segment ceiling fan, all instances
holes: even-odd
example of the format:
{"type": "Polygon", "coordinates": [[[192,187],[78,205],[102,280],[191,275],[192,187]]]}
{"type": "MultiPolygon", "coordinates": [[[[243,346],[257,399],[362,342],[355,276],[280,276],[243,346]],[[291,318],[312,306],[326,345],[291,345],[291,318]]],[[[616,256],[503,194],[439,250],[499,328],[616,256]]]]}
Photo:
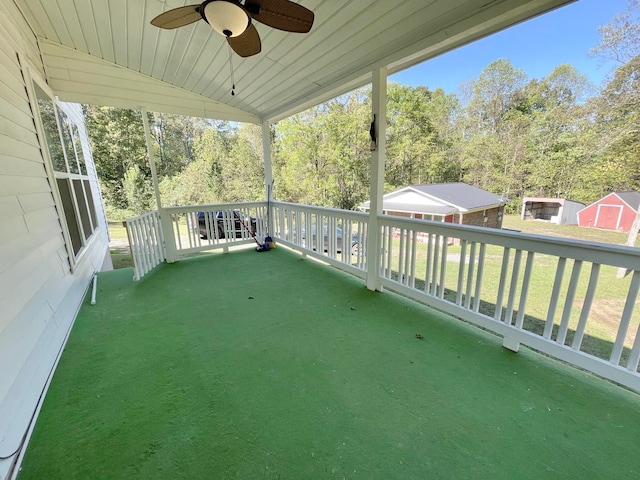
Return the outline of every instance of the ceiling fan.
{"type": "Polygon", "coordinates": [[[204,20],[218,33],[225,36],[230,47],[241,57],[248,57],[261,52],[261,41],[257,30],[252,23],[252,19],[273,28],[289,32],[306,33],[311,29],[314,19],[314,13],[308,9],[296,3],[286,0],[245,0],[243,4],[238,0],[206,0],[200,4],[184,6],[169,10],[152,19],[151,24],[159,28],[172,29],[191,24],[199,20],[204,20]]]}

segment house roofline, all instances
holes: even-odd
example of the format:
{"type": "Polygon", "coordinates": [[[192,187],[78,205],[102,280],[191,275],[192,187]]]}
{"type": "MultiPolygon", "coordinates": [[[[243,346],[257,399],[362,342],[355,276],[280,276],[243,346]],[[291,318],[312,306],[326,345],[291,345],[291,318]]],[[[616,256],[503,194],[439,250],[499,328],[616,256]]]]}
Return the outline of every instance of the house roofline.
{"type": "Polygon", "coordinates": [[[637,209],[632,206],[619,195],[619,193],[634,192],[634,191],[623,191],[619,192],[611,192],[603,197],[593,202],[576,212],[576,214],[580,214],[581,212],[603,200],[612,195],[614,195],[623,203],[631,209],[634,213],[640,213],[640,204],[637,209]]]}

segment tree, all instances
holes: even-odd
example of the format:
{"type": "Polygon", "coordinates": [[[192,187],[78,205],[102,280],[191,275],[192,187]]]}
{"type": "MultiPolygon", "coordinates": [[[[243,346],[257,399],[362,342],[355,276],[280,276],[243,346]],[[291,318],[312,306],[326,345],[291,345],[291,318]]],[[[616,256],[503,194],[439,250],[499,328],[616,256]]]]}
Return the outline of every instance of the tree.
{"type": "Polygon", "coordinates": [[[230,202],[247,201],[253,201],[264,199],[266,195],[264,180],[264,170],[262,150],[262,130],[258,125],[243,124],[236,130],[236,137],[227,156],[220,161],[219,181],[224,187],[221,191],[221,200],[230,202]]]}
{"type": "Polygon", "coordinates": [[[525,90],[528,101],[531,122],[527,140],[530,158],[529,180],[526,193],[535,196],[566,197],[582,200],[580,173],[588,168],[593,159],[591,150],[588,146],[588,131],[591,126],[591,113],[584,103],[592,88],[587,78],[579,73],[573,66],[565,64],[555,68],[548,77],[530,82],[525,90]]]}
{"type": "Polygon", "coordinates": [[[357,90],[330,104],[327,115],[323,120],[322,124],[326,134],[326,152],[330,182],[326,184],[326,191],[330,205],[344,209],[352,209],[368,197],[367,191],[370,159],[371,155],[369,147],[370,139],[369,135],[370,111],[370,90],[357,90]]]}
{"type": "Polygon", "coordinates": [[[180,172],[162,179],[160,186],[163,204],[170,205],[188,205],[214,203],[225,200],[225,187],[222,175],[224,164],[228,159],[235,140],[235,131],[228,122],[220,121],[212,121],[194,137],[191,149],[194,160],[184,167],[180,172]]]}
{"type": "Polygon", "coordinates": [[[594,103],[596,114],[596,121],[594,127],[598,141],[597,146],[600,155],[601,171],[610,173],[604,184],[615,190],[635,190],[640,189],[640,55],[616,70],[612,79],[603,90],[601,95],[594,103]],[[616,166],[611,169],[611,163],[616,166]],[[609,168],[604,169],[609,164],[609,168]]]}
{"type": "Polygon", "coordinates": [[[469,113],[468,117],[472,124],[477,129],[493,132],[497,132],[500,123],[508,111],[518,106],[522,99],[521,94],[526,81],[526,75],[523,70],[515,68],[508,59],[500,59],[493,62],[484,69],[478,78],[473,84],[473,95],[467,109],[469,113]]]}
{"type": "Polygon", "coordinates": [[[132,165],[125,173],[123,181],[123,191],[128,203],[128,208],[136,214],[141,214],[150,210],[154,209],[153,194],[153,187],[137,165],[132,165]]]}
{"type": "Polygon", "coordinates": [[[628,0],[627,5],[627,10],[621,14],[615,15],[611,22],[598,28],[602,38],[600,44],[591,50],[591,54],[607,59],[615,61],[623,65],[629,62],[631,59],[640,55],[640,24],[639,20],[640,6],[640,0],[628,0]]]}
{"type": "Polygon", "coordinates": [[[368,197],[368,180],[370,153],[369,149],[370,93],[364,90],[357,90],[282,121],[276,127],[274,155],[274,172],[279,180],[276,186],[278,197],[296,202],[340,208],[351,209],[368,197]]]}
{"type": "Polygon", "coordinates": [[[158,113],[154,113],[151,126],[156,142],[155,154],[157,165],[157,172],[159,177],[172,176],[182,171],[187,165],[195,160],[194,144],[207,126],[207,122],[202,119],[191,117],[158,113]]]}
{"type": "Polygon", "coordinates": [[[412,184],[444,182],[457,179],[459,174],[458,163],[449,154],[449,150],[452,145],[452,131],[451,123],[457,103],[455,97],[446,95],[442,88],[431,92],[425,87],[412,87],[391,83],[388,89],[387,117],[388,121],[387,129],[388,133],[386,182],[391,188],[395,188],[412,184]]]}
{"type": "Polygon", "coordinates": [[[325,168],[325,160],[321,153],[321,133],[315,118],[321,115],[320,107],[316,107],[283,120],[276,125],[276,135],[273,153],[273,161],[274,176],[279,180],[274,189],[277,193],[278,198],[300,203],[323,205],[325,200],[320,193],[322,189],[322,173],[325,168]]]}
{"type": "Polygon", "coordinates": [[[125,172],[134,167],[145,177],[150,177],[150,170],[148,165],[146,145],[140,112],[132,110],[107,107],[101,107],[85,105],[84,112],[94,160],[98,176],[101,183],[105,200],[108,204],[117,208],[126,209],[128,205],[128,200],[125,194],[123,183],[125,172]]]}
{"type": "Polygon", "coordinates": [[[514,67],[509,60],[500,59],[487,66],[472,85],[472,96],[460,119],[464,126],[462,154],[463,180],[481,188],[509,197],[520,197],[525,189],[529,160],[525,139],[529,126],[529,112],[531,107],[526,95],[525,88],[526,74],[521,70],[514,67]]]}

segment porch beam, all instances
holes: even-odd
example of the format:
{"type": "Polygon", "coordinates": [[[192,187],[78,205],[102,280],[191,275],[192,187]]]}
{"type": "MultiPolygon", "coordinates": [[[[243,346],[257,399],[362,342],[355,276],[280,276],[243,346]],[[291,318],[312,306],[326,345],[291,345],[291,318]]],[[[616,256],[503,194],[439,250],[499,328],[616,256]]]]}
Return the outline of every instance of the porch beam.
{"type": "Polygon", "coordinates": [[[381,256],[381,235],[378,216],[382,214],[384,178],[386,154],[386,108],[387,86],[387,67],[380,67],[372,72],[372,119],[375,119],[374,128],[376,143],[372,145],[372,150],[370,172],[370,198],[369,221],[367,236],[367,270],[366,285],[369,290],[383,291],[382,278],[380,274],[381,256]]]}

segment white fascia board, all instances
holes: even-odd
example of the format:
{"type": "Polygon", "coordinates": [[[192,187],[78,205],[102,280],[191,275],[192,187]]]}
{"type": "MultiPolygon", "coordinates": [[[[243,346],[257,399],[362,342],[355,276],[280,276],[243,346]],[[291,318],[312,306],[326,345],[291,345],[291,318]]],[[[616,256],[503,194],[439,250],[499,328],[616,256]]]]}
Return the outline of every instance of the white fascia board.
{"type": "Polygon", "coordinates": [[[423,195],[422,193],[415,189],[410,186],[407,186],[393,191],[388,193],[383,196],[383,199],[388,200],[396,197],[408,191],[415,192],[415,193],[423,195]]]}
{"type": "Polygon", "coordinates": [[[578,213],[583,212],[581,211],[585,210],[590,207],[600,203],[609,197],[613,195],[615,196],[622,201],[624,201],[614,192],[612,192],[587,205],[577,212],[578,213]]]}

